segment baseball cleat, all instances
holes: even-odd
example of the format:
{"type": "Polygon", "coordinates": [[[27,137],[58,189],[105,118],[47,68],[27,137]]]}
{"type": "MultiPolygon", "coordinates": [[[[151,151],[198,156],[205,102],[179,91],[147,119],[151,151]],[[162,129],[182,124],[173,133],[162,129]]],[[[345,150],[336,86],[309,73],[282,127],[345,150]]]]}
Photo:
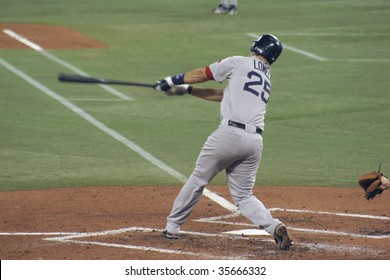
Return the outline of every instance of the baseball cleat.
{"type": "Polygon", "coordinates": [[[234,5],[230,5],[230,7],[228,9],[227,14],[230,15],[234,15],[238,14],[238,10],[236,6],[234,5]]]}
{"type": "Polygon", "coordinates": [[[179,234],[171,233],[166,230],[164,230],[163,233],[164,237],[168,239],[179,239],[179,234]]]}
{"type": "Polygon", "coordinates": [[[218,7],[213,10],[213,13],[218,14],[223,14],[228,12],[228,8],[222,4],[221,3],[218,7]]]}
{"type": "Polygon", "coordinates": [[[282,250],[289,250],[291,245],[292,245],[292,241],[288,234],[287,228],[282,224],[281,224],[276,227],[274,235],[275,242],[277,243],[279,249],[282,250]]]}

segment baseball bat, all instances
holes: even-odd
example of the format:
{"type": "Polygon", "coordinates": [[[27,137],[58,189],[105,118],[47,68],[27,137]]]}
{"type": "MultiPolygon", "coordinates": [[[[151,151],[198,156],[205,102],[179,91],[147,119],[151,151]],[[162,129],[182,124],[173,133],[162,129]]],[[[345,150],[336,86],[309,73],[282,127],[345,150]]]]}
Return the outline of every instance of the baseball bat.
{"type": "Polygon", "coordinates": [[[153,88],[155,84],[151,84],[134,82],[127,81],[102,78],[86,76],[75,74],[69,74],[61,73],[57,75],[60,82],[65,82],[84,83],[97,84],[118,85],[135,86],[142,87],[146,87],[153,88]]]}

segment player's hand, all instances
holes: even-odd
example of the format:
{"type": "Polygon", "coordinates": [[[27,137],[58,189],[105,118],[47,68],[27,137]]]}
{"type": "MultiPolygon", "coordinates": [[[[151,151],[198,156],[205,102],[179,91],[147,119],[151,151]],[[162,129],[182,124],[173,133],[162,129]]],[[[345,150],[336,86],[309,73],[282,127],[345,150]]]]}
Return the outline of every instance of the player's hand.
{"type": "Polygon", "coordinates": [[[382,175],[380,179],[381,179],[381,183],[384,190],[385,189],[390,188],[390,182],[389,178],[385,177],[387,176],[382,175]]]}
{"type": "Polygon", "coordinates": [[[174,84],[173,85],[172,79],[171,77],[167,77],[159,81],[157,81],[153,88],[157,91],[159,91],[168,92],[174,84]]]}

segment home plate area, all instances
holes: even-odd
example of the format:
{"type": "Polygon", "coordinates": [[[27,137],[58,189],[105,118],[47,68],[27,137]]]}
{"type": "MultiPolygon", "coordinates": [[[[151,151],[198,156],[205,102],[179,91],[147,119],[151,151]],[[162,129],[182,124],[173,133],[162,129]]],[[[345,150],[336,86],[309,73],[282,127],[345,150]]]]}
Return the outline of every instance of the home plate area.
{"type": "MultiPolygon", "coordinates": [[[[294,242],[290,251],[278,250],[273,238],[262,230],[256,228],[245,218],[222,207],[214,201],[203,196],[182,228],[180,239],[172,241],[163,237],[162,232],[173,201],[182,186],[109,186],[4,192],[0,194],[1,229],[0,236],[0,259],[14,259],[127,260],[246,259],[251,260],[281,260],[390,259],[390,217],[387,212],[390,204],[390,196],[387,192],[373,201],[366,201],[360,189],[327,187],[254,187],[254,193],[271,210],[272,215],[285,223],[294,242]]],[[[210,186],[210,190],[225,199],[231,201],[229,190],[226,186],[210,186]]]]}
{"type": "MultiPolygon", "coordinates": [[[[44,238],[48,241],[54,241],[85,246],[99,246],[125,249],[138,252],[129,253],[129,258],[134,255],[138,259],[139,253],[143,253],[143,258],[148,259],[251,259],[287,259],[301,257],[308,259],[332,259],[338,256],[342,259],[370,258],[387,257],[386,249],[390,244],[390,234],[382,232],[351,233],[334,230],[290,227],[291,234],[297,238],[292,249],[288,251],[277,250],[273,238],[263,230],[257,229],[243,220],[238,213],[197,219],[190,222],[220,225],[241,228],[218,233],[187,231],[182,231],[179,240],[164,239],[159,228],[132,227],[113,230],[73,234],[58,237],[44,238]],[[376,246],[367,246],[367,240],[377,240],[376,246]]],[[[321,216],[341,215],[345,220],[346,216],[350,218],[375,220],[379,223],[390,218],[377,216],[309,211],[300,211],[292,209],[276,209],[270,210],[291,213],[296,212],[319,216],[315,219],[321,223],[321,216]]],[[[311,222],[312,218],[308,217],[298,219],[301,223],[305,221],[311,222]]]]}
{"type": "MultiPolygon", "coordinates": [[[[229,234],[219,233],[210,233],[183,231],[180,239],[176,240],[168,240],[163,237],[160,229],[133,227],[116,230],[83,234],[79,234],[50,238],[46,238],[46,240],[77,244],[87,246],[101,246],[139,251],[144,253],[146,259],[155,259],[158,253],[158,259],[248,259],[254,254],[247,249],[253,246],[260,246],[264,248],[263,243],[268,243],[260,239],[250,239],[246,237],[229,234]]],[[[130,258],[134,253],[129,253],[130,258]]]]}

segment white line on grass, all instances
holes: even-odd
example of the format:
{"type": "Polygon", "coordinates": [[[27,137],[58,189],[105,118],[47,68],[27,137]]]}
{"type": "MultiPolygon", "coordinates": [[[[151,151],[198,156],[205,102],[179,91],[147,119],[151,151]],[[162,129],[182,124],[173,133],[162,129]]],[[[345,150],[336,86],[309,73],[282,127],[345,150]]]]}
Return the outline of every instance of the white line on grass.
{"type": "Polygon", "coordinates": [[[390,33],[382,32],[352,32],[342,33],[322,32],[278,32],[278,35],[283,36],[292,36],[297,37],[295,36],[308,37],[358,37],[389,37],[390,33]]]}
{"type": "MultiPolygon", "coordinates": [[[[327,61],[328,59],[317,55],[300,49],[287,45],[284,42],[283,45],[284,48],[289,50],[300,54],[315,60],[323,62],[323,61],[327,61]]],[[[252,33],[247,33],[248,36],[253,38],[256,39],[260,37],[259,35],[252,33]]]]}
{"type": "MultiPolygon", "coordinates": [[[[83,110],[66,99],[29,76],[4,60],[0,58],[0,64],[10,71],[18,76],[39,90],[62,104],[93,125],[120,142],[163,171],[180,181],[180,182],[184,183],[188,180],[184,175],[174,169],[158,159],[148,152],[116,131],[108,127],[83,110]]],[[[203,194],[210,199],[230,211],[233,212],[237,211],[237,207],[225,199],[212,192],[205,188],[203,194]]]]}
{"type": "Polygon", "coordinates": [[[329,60],[337,62],[343,62],[360,63],[365,63],[363,62],[372,63],[386,63],[390,62],[390,59],[383,58],[379,59],[367,59],[363,58],[359,59],[351,59],[345,58],[347,59],[329,59],[329,60]]]}
{"type": "Polygon", "coordinates": [[[88,102],[122,102],[122,100],[116,99],[109,99],[105,98],[107,99],[102,98],[102,99],[97,98],[93,99],[81,98],[70,98],[72,99],[67,99],[71,101],[88,102]]]}
{"type": "MultiPolygon", "coordinates": [[[[90,76],[85,72],[83,71],[71,64],[65,61],[60,59],[48,52],[43,49],[42,47],[35,43],[20,35],[13,31],[8,29],[4,29],[3,32],[14,39],[22,43],[36,51],[40,54],[57,63],[61,65],[78,74],[83,75],[90,76]]],[[[98,86],[102,88],[108,92],[118,97],[123,100],[131,101],[134,100],[134,99],[126,95],[107,85],[103,85],[99,84],[98,86]]]]}
{"type": "Polygon", "coordinates": [[[297,48],[290,46],[286,44],[283,44],[283,46],[284,48],[302,55],[306,56],[315,60],[323,62],[323,61],[327,61],[328,59],[314,54],[297,48]]]}
{"type": "MultiPolygon", "coordinates": [[[[385,58],[375,59],[357,58],[359,59],[350,59],[346,58],[342,59],[332,59],[323,57],[304,50],[293,47],[284,43],[283,44],[283,48],[284,48],[291,51],[305,56],[318,61],[322,62],[329,61],[342,62],[363,63],[365,62],[370,63],[378,63],[376,62],[382,63],[386,63],[390,62],[390,59],[385,58]]],[[[260,37],[261,36],[253,33],[247,33],[247,36],[256,39],[260,37]]]]}

